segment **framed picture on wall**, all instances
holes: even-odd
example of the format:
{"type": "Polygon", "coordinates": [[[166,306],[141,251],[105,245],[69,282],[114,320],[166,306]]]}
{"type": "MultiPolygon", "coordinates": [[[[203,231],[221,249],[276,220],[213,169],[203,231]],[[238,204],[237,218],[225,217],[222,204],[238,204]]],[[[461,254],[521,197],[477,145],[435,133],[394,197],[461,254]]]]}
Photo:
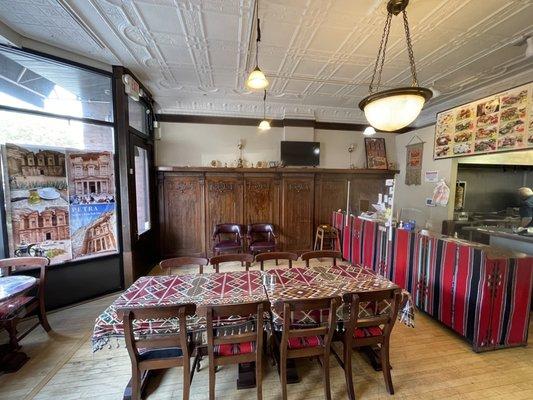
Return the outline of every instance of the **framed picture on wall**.
{"type": "Polygon", "coordinates": [[[365,138],[366,165],[368,169],[388,169],[388,164],[387,160],[385,142],[384,138],[365,138]]]}

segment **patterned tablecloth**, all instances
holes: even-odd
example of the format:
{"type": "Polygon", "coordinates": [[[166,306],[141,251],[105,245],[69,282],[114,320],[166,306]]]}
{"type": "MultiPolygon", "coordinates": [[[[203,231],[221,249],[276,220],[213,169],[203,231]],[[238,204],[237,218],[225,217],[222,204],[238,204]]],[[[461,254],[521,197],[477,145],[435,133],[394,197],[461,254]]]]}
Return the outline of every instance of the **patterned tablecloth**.
{"type": "MultiPolygon", "coordinates": [[[[323,297],[335,295],[341,296],[346,293],[353,292],[363,292],[394,288],[398,288],[398,286],[386,278],[377,274],[370,270],[358,266],[346,265],[336,266],[316,266],[308,268],[278,268],[269,270],[268,274],[274,276],[274,283],[266,286],[269,299],[273,306],[282,299],[298,299],[323,297]]],[[[411,327],[414,327],[414,310],[411,296],[407,291],[402,290],[402,303],[398,315],[399,321],[411,327]]],[[[327,318],[327,313],[311,312],[292,316],[293,324],[298,325],[307,325],[320,323],[324,317],[327,318]]],[[[364,317],[387,312],[391,304],[385,301],[378,304],[370,305],[366,303],[360,303],[359,317],[364,317]]],[[[341,323],[349,318],[349,309],[343,305],[337,311],[337,319],[341,323]]],[[[282,316],[276,311],[276,307],[272,307],[272,315],[275,328],[282,325],[282,316]]]]}
{"type": "MultiPolygon", "coordinates": [[[[93,351],[103,348],[111,338],[124,338],[124,332],[121,318],[117,314],[117,309],[126,307],[161,306],[185,303],[195,303],[197,307],[197,315],[186,320],[188,331],[198,333],[197,340],[201,340],[205,331],[205,306],[217,304],[235,304],[254,301],[269,300],[273,305],[279,299],[310,298],[335,294],[342,296],[344,292],[378,290],[397,286],[387,279],[361,267],[344,265],[303,268],[278,268],[264,272],[257,271],[214,274],[167,276],[153,276],[141,277],[116,300],[96,319],[92,340],[93,351]],[[265,278],[267,274],[275,277],[273,284],[265,278]]],[[[174,319],[160,319],[162,320],[135,321],[134,330],[139,334],[170,334],[179,332],[178,320],[174,319]]],[[[410,295],[404,291],[403,303],[399,313],[399,320],[409,326],[414,326],[414,312],[410,295]]],[[[240,330],[249,325],[249,319],[236,316],[220,323],[230,328],[240,330]]],[[[384,311],[390,304],[379,304],[378,310],[361,305],[360,316],[384,311]]],[[[337,313],[341,323],[347,314],[345,308],[340,307],[337,313]]],[[[272,316],[275,325],[280,323],[280,316],[274,311],[272,316]]],[[[299,323],[304,324],[317,322],[300,318],[299,323]]],[[[313,315],[308,313],[307,318],[313,315]]]]}
{"type": "MultiPolygon", "coordinates": [[[[111,338],[124,338],[122,319],[117,314],[117,309],[128,307],[166,306],[183,303],[195,303],[197,307],[197,315],[187,320],[187,329],[192,332],[200,332],[205,330],[205,309],[206,305],[231,304],[268,300],[262,281],[263,272],[257,271],[214,274],[167,276],[151,276],[141,277],[116,300],[96,319],[92,340],[93,351],[99,350],[107,344],[111,338]]],[[[140,334],[167,334],[180,332],[177,319],[160,319],[162,320],[135,321],[134,330],[140,334]]],[[[236,318],[221,323],[244,325],[248,319],[236,318]]]]}

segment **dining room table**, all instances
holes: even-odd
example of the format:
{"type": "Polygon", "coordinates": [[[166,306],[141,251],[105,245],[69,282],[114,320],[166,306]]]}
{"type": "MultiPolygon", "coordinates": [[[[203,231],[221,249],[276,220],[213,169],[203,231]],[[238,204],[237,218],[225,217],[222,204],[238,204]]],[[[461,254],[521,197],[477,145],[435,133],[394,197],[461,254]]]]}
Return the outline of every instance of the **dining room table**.
{"type": "MultiPolygon", "coordinates": [[[[340,264],[335,266],[329,265],[290,268],[281,266],[265,271],[238,271],[222,273],[152,276],[145,276],[138,279],[96,318],[92,339],[93,351],[98,351],[106,347],[115,348],[120,345],[124,337],[124,330],[120,310],[130,308],[154,306],[166,306],[193,302],[197,307],[197,313],[186,321],[187,330],[199,348],[206,346],[206,309],[207,305],[236,304],[257,301],[269,301],[272,306],[284,299],[300,299],[343,294],[349,292],[380,290],[398,287],[394,283],[370,270],[357,266],[340,264]]],[[[134,332],[138,335],[172,335],[179,332],[179,325],[175,318],[144,321],[134,321],[134,332]]],[[[224,320],[218,321],[218,326],[235,333],[246,331],[253,323],[248,316],[233,316],[224,320]]],[[[414,310],[410,294],[404,290],[398,320],[409,326],[414,326],[414,310]]],[[[249,365],[239,365],[238,388],[251,387],[255,386],[255,375],[249,365]]],[[[281,329],[282,316],[277,313],[275,307],[271,307],[271,311],[265,315],[269,329],[277,330],[281,329]]],[[[376,308],[360,306],[360,316],[365,316],[369,313],[384,312],[391,304],[383,303],[376,308]]],[[[342,329],[342,325],[348,315],[347,310],[342,305],[337,311],[338,329],[342,329]]],[[[309,319],[310,313],[294,321],[303,325],[317,323],[316,317],[309,319]]],[[[293,370],[290,376],[292,382],[297,381],[297,376],[293,370]]]]}

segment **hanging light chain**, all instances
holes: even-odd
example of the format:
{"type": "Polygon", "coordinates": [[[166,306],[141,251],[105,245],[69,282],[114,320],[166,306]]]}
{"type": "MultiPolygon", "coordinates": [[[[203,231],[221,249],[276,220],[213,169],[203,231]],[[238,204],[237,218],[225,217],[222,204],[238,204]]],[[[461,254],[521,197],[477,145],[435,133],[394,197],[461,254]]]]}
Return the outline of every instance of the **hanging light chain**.
{"type": "Polygon", "coordinates": [[[374,67],[372,78],[369,87],[370,94],[371,93],[379,90],[381,79],[382,71],[384,63],[387,43],[390,30],[391,22],[392,18],[392,14],[388,12],[383,32],[379,48],[378,53],[374,67]],[[374,86],[374,83],[376,80],[376,74],[378,75],[377,82],[374,86]]]}
{"type": "Polygon", "coordinates": [[[258,12],[259,12],[259,0],[256,0],[255,5],[255,14],[257,22],[257,28],[256,47],[256,68],[258,65],[258,58],[259,48],[259,44],[261,40],[260,20],[258,12]]]}
{"type": "Polygon", "coordinates": [[[266,99],[267,93],[265,88],[264,92],[263,101],[263,120],[267,119],[266,118],[266,99]]]}
{"type": "Polygon", "coordinates": [[[416,69],[413,50],[409,28],[406,10],[403,10],[402,15],[403,13],[404,28],[406,36],[407,47],[410,65],[412,77],[412,86],[418,86],[417,74],[416,69]]]}

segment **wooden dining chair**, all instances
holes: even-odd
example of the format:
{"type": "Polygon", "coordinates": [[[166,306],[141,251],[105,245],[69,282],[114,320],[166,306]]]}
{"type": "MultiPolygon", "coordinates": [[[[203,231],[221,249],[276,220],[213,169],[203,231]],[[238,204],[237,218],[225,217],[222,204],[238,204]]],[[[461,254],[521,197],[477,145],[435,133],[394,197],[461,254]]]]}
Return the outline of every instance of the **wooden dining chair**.
{"type": "Polygon", "coordinates": [[[262,362],[263,340],[263,323],[264,313],[270,310],[268,301],[225,305],[208,306],[206,310],[207,322],[207,342],[209,361],[209,400],[215,400],[215,373],[218,366],[225,365],[255,362],[257,400],[262,400],[262,362]],[[236,334],[223,332],[224,326],[217,323],[218,320],[239,315],[244,318],[253,316],[255,329],[236,334]]]}
{"type": "Polygon", "coordinates": [[[161,306],[117,309],[117,314],[123,316],[123,322],[126,346],[131,360],[132,376],[129,385],[131,385],[131,400],[140,400],[146,383],[147,372],[151,370],[164,369],[179,366],[183,366],[183,400],[189,400],[190,388],[198,358],[196,356],[191,370],[190,359],[194,351],[194,344],[189,338],[186,327],[186,318],[196,314],[196,305],[191,303],[172,306],[161,306]],[[168,318],[177,318],[179,322],[179,333],[172,335],[149,335],[136,338],[134,328],[135,320],[167,319],[168,318]]]}
{"type": "Polygon", "coordinates": [[[47,333],[51,330],[46,314],[45,297],[46,273],[49,263],[49,259],[45,257],[15,257],[15,258],[0,259],[0,269],[5,277],[14,273],[38,271],[39,275],[36,285],[36,289],[31,289],[27,294],[23,294],[7,300],[1,303],[0,308],[0,327],[4,327],[8,331],[10,342],[10,347],[14,349],[18,349],[18,343],[28,334],[40,324],[47,333]],[[21,334],[17,336],[17,326],[19,321],[30,314],[35,310],[39,321],[32,325],[21,334]]]}
{"type": "Polygon", "coordinates": [[[339,251],[327,250],[320,250],[318,251],[310,251],[306,252],[301,255],[301,259],[306,262],[306,266],[309,267],[309,260],[314,259],[328,258],[332,258],[333,260],[333,265],[336,266],[337,264],[337,258],[342,260],[342,255],[339,251]]]}
{"type": "Polygon", "coordinates": [[[199,269],[199,274],[203,274],[203,267],[208,265],[210,261],[206,258],[198,257],[178,257],[162,260],[159,264],[160,268],[168,275],[172,275],[173,269],[193,265],[197,265],[199,269]]]}
{"type": "Polygon", "coordinates": [[[298,260],[298,255],[294,253],[288,252],[266,252],[264,253],[260,253],[255,256],[255,261],[260,262],[260,268],[262,272],[264,269],[264,261],[271,260],[276,260],[276,265],[278,265],[278,260],[288,260],[288,264],[290,269],[292,266],[292,262],[298,260]]]}
{"type": "Polygon", "coordinates": [[[387,391],[392,395],[394,391],[390,370],[389,351],[390,336],[396,320],[401,301],[401,292],[398,288],[385,290],[344,294],[343,301],[349,308],[349,319],[345,326],[345,331],[341,333],[335,332],[334,341],[343,341],[343,354],[342,361],[338,354],[334,352],[335,356],[344,370],[347,388],[350,400],[355,400],[352,372],[352,357],[353,349],[365,346],[374,346],[379,348],[382,369],[386,385],[387,391]],[[386,312],[372,316],[358,317],[361,303],[372,314],[381,302],[388,302],[390,306],[386,312]]]}
{"type": "Polygon", "coordinates": [[[231,254],[224,254],[216,256],[210,258],[210,263],[218,274],[219,272],[219,268],[220,264],[230,262],[241,262],[241,265],[245,266],[247,272],[251,266],[251,264],[254,260],[254,258],[251,254],[243,253],[233,253],[231,254]]]}
{"type": "Polygon", "coordinates": [[[334,296],[321,298],[292,300],[283,300],[275,304],[277,312],[283,314],[283,326],[281,334],[277,332],[273,335],[279,350],[279,371],[282,389],[282,399],[287,400],[287,359],[310,357],[317,357],[322,365],[324,381],[325,398],[331,400],[329,360],[332,337],[336,326],[336,311],[341,302],[340,297],[334,296]],[[326,310],[328,315],[326,322],[310,328],[296,328],[291,318],[299,314],[314,312],[322,315],[326,310]]]}

